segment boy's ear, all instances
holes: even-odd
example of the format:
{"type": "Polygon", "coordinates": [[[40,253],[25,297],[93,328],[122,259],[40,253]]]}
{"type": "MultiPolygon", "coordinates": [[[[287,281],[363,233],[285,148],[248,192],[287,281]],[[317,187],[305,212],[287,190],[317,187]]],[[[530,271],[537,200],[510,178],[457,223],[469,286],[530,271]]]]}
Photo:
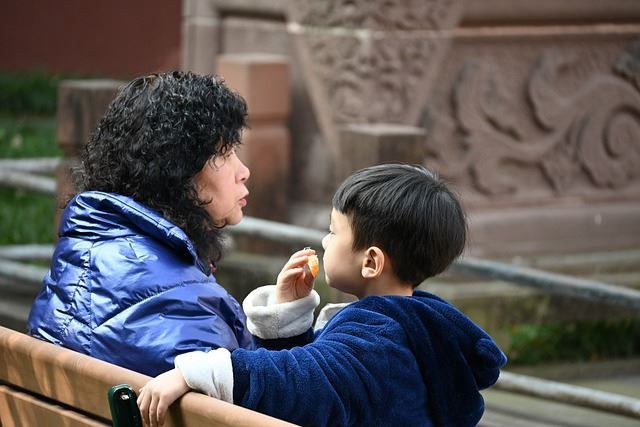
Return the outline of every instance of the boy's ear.
{"type": "Polygon", "coordinates": [[[372,246],[365,250],[364,255],[362,262],[361,274],[363,278],[375,278],[381,275],[384,269],[385,263],[386,261],[384,252],[376,246],[372,246]]]}

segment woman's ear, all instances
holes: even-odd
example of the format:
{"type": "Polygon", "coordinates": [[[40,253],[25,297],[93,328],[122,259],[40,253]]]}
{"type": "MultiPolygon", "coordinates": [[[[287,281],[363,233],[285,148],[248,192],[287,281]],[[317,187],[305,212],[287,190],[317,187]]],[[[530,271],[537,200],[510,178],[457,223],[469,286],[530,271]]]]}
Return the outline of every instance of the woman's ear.
{"type": "Polygon", "coordinates": [[[384,252],[376,246],[372,246],[365,250],[364,255],[362,262],[361,274],[363,278],[375,278],[380,276],[384,270],[385,262],[386,261],[384,252]]]}

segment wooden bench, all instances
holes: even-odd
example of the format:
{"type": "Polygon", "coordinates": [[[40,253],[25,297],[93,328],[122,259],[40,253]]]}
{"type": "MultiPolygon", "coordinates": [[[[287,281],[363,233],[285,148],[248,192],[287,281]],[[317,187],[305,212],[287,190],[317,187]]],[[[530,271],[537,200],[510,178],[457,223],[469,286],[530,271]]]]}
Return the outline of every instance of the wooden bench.
{"type": "MultiPolygon", "coordinates": [[[[0,327],[0,427],[42,426],[87,427],[108,426],[112,424],[107,392],[113,385],[127,383],[136,391],[150,379],[146,376],[70,350],[50,344],[4,327],[0,327]]],[[[292,424],[196,393],[189,392],[170,408],[166,426],[291,426],[292,424]]]]}

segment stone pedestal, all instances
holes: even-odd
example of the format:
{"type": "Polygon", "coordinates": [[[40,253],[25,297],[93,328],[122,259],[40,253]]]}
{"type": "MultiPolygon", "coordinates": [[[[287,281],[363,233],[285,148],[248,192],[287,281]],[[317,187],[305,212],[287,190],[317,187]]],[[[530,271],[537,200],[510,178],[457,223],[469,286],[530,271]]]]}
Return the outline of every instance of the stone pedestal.
{"type": "MultiPolygon", "coordinates": [[[[56,198],[59,207],[63,207],[68,199],[75,193],[71,178],[71,171],[73,167],[77,166],[78,158],[89,139],[98,121],[104,114],[108,106],[118,93],[119,89],[124,83],[120,81],[110,80],[68,80],[61,83],[58,90],[57,119],[57,141],[64,153],[64,158],[56,174],[57,184],[57,193],[56,198]]],[[[56,226],[59,222],[59,218],[62,210],[58,208],[55,219],[56,226]]]]}
{"type": "Polygon", "coordinates": [[[219,44],[220,20],[218,11],[210,0],[183,0],[182,5],[182,14],[183,18],[182,25],[182,40],[181,59],[183,68],[197,73],[210,74],[214,72],[215,66],[215,60],[219,52],[219,44]]]}
{"type": "Polygon", "coordinates": [[[339,160],[336,170],[336,183],[338,184],[353,172],[362,168],[382,163],[405,163],[420,164],[424,161],[425,152],[424,145],[425,133],[424,129],[408,126],[389,124],[352,124],[340,128],[339,160]]]}
{"type": "Polygon", "coordinates": [[[283,56],[260,54],[221,55],[217,59],[217,73],[222,76],[230,87],[238,91],[247,100],[249,117],[249,129],[245,130],[243,137],[243,145],[239,151],[239,156],[251,171],[251,176],[247,184],[250,192],[249,203],[245,211],[247,215],[286,222],[288,218],[288,186],[290,171],[290,141],[287,123],[290,109],[289,92],[289,73],[287,60],[283,56]]]}
{"type": "Polygon", "coordinates": [[[339,127],[346,123],[389,123],[415,125],[437,75],[438,68],[448,48],[450,31],[457,25],[461,15],[461,0],[424,0],[417,2],[390,2],[382,0],[357,0],[347,4],[338,0],[300,0],[291,2],[288,12],[288,28],[303,69],[309,93],[323,137],[333,160],[337,162],[340,156],[339,127]]]}

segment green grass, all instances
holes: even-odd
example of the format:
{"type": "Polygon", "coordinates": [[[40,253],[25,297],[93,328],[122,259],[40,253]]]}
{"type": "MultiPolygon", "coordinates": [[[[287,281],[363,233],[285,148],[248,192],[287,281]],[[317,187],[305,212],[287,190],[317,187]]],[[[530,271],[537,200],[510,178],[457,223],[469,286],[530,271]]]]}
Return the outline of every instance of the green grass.
{"type": "Polygon", "coordinates": [[[0,245],[24,244],[33,243],[53,243],[55,239],[55,233],[54,220],[56,208],[55,198],[13,190],[0,189],[0,245]]]}
{"type": "Polygon", "coordinates": [[[0,113],[6,114],[19,115],[25,114],[50,116],[55,114],[57,103],[57,93],[60,82],[70,79],[92,79],[102,77],[98,75],[85,75],[77,73],[71,74],[53,74],[40,71],[6,72],[0,71],[0,113]]]}
{"type": "Polygon", "coordinates": [[[56,157],[62,156],[62,151],[58,146],[55,139],[55,132],[56,128],[55,117],[51,116],[40,116],[22,115],[0,114],[0,158],[56,157]]]}
{"type": "Polygon", "coordinates": [[[532,365],[553,362],[592,362],[620,358],[637,357],[640,353],[640,317],[623,319],[607,320],[589,320],[560,323],[551,323],[539,325],[531,324],[522,324],[515,327],[510,331],[509,361],[510,365],[532,365]]]}
{"type": "Polygon", "coordinates": [[[18,114],[41,114],[50,115],[54,113],[56,108],[56,104],[57,86],[64,76],[35,71],[31,72],[12,73],[4,72],[0,72],[0,111],[5,113],[18,114]]]}
{"type": "MultiPolygon", "coordinates": [[[[0,245],[34,243],[52,243],[55,239],[54,219],[56,210],[56,202],[54,197],[6,187],[0,187],[0,245]]],[[[1,114],[0,119],[0,158],[58,157],[63,154],[55,142],[55,118],[51,116],[34,116],[1,114]]]]}

